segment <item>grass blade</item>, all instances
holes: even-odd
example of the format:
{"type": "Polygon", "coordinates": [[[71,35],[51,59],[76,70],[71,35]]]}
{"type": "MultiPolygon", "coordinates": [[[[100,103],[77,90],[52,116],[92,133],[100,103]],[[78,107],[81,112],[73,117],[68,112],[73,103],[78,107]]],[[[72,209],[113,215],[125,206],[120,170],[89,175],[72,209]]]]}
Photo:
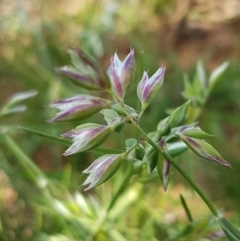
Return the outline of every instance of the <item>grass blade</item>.
{"type": "Polygon", "coordinates": [[[193,219],[190,211],[184,198],[180,193],[180,197],[181,203],[183,207],[188,218],[189,222],[193,222],[193,219]]]}
{"type": "MultiPolygon", "coordinates": [[[[50,141],[52,141],[58,144],[65,145],[63,146],[67,146],[71,145],[71,141],[66,139],[61,138],[57,136],[51,135],[47,133],[38,131],[36,130],[21,126],[17,127],[19,128],[26,131],[37,135],[41,137],[43,137],[50,141]]],[[[122,150],[112,149],[107,148],[103,147],[98,147],[93,150],[89,150],[89,152],[93,152],[99,154],[118,154],[123,152],[122,150]]]]}
{"type": "Polygon", "coordinates": [[[224,217],[220,217],[218,220],[219,225],[220,225],[229,241],[239,241],[240,239],[240,232],[236,227],[232,225],[230,221],[226,218],[224,217]]]}

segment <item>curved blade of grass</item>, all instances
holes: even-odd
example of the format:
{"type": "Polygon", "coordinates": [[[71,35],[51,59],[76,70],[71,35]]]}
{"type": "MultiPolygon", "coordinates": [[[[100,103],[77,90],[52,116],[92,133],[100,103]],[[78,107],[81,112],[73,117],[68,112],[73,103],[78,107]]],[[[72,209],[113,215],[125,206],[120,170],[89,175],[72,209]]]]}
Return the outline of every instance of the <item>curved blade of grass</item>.
{"type": "MultiPolygon", "coordinates": [[[[36,130],[21,126],[17,127],[19,128],[26,131],[37,135],[41,137],[43,137],[50,141],[52,141],[58,144],[65,145],[63,146],[67,146],[71,145],[71,141],[67,139],[64,139],[60,137],[48,134],[49,133],[41,132],[36,130]]],[[[98,147],[93,150],[89,150],[89,152],[92,152],[100,154],[118,154],[123,152],[123,151],[115,149],[111,149],[103,147],[98,147]]]]}
{"type": "Polygon", "coordinates": [[[46,179],[44,174],[42,172],[32,161],[20,148],[7,134],[4,134],[3,137],[4,143],[19,162],[22,166],[23,167],[25,172],[29,179],[36,183],[38,186],[39,184],[39,180],[41,180],[46,179]]]}
{"type": "Polygon", "coordinates": [[[180,197],[181,203],[183,207],[188,218],[189,222],[193,222],[193,219],[190,211],[184,198],[180,193],[180,197]]]}
{"type": "Polygon", "coordinates": [[[224,217],[220,217],[218,220],[218,222],[225,234],[229,241],[239,241],[240,239],[240,232],[236,227],[232,225],[230,221],[226,218],[224,217]]]}
{"type": "Polygon", "coordinates": [[[19,128],[26,131],[37,135],[41,137],[43,137],[47,139],[56,143],[61,144],[67,146],[71,145],[71,141],[66,139],[61,138],[53,135],[51,135],[47,133],[41,132],[36,130],[21,126],[18,126],[18,128],[19,128]]]}
{"type": "MultiPolygon", "coordinates": [[[[53,183],[50,182],[45,175],[34,163],[22,150],[12,138],[6,134],[3,134],[3,139],[5,144],[9,150],[15,157],[23,168],[24,172],[25,172],[27,177],[36,184],[36,186],[40,188],[43,192],[41,192],[46,203],[45,205],[48,204],[52,208],[53,201],[58,199],[54,199],[52,195],[49,191],[48,186],[54,187],[53,183]]],[[[71,217],[73,222],[75,223],[77,227],[85,231],[86,229],[88,232],[89,228],[79,219],[80,218],[73,215],[71,217]]],[[[60,218],[64,218],[63,221],[65,222],[70,220],[67,220],[68,217],[59,216],[59,212],[56,212],[56,210],[54,210],[56,215],[60,218]]],[[[48,208],[47,206],[44,207],[48,208]]]]}

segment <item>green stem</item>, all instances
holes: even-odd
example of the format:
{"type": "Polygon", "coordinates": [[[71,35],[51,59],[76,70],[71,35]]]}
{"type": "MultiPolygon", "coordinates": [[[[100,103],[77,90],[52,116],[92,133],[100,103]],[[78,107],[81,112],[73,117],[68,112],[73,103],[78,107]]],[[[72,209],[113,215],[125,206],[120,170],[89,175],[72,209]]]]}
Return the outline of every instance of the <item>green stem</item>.
{"type": "Polygon", "coordinates": [[[180,197],[181,203],[184,209],[186,214],[189,221],[189,222],[193,222],[193,219],[190,211],[184,198],[180,193],[180,197]]]}
{"type": "Polygon", "coordinates": [[[140,113],[139,114],[139,122],[141,118],[145,110],[146,109],[141,109],[140,113]]]}
{"type": "MultiPolygon", "coordinates": [[[[131,163],[130,162],[130,167],[128,168],[126,172],[123,180],[121,184],[116,193],[112,199],[107,209],[107,212],[109,212],[114,205],[119,196],[126,188],[129,181],[132,175],[133,171],[133,167],[131,163]]],[[[124,155],[127,155],[136,147],[137,143],[135,144],[126,151],[124,155]]]]}
{"type": "Polygon", "coordinates": [[[191,186],[198,194],[202,199],[208,207],[214,216],[218,217],[218,213],[217,211],[211,202],[206,196],[203,192],[195,183],[186,173],[177,163],[166,151],[163,151],[162,154],[167,160],[171,162],[171,163],[179,172],[191,186]]]}
{"type": "Polygon", "coordinates": [[[122,182],[114,196],[111,200],[111,201],[107,209],[107,212],[109,212],[112,208],[120,195],[121,195],[128,185],[127,185],[132,176],[133,170],[133,168],[132,163],[127,170],[124,177],[122,182]]]}
{"type": "Polygon", "coordinates": [[[185,179],[190,185],[198,194],[208,207],[209,209],[215,217],[218,217],[218,213],[217,211],[213,205],[208,199],[202,191],[194,182],[178,164],[166,151],[160,149],[160,147],[150,139],[147,135],[137,123],[131,118],[130,118],[133,125],[139,129],[139,130],[146,139],[151,146],[153,147],[165,157],[178,171],[185,179]]]}
{"type": "MultiPolygon", "coordinates": [[[[129,185],[127,185],[132,175],[133,171],[133,167],[131,163],[129,164],[131,164],[129,168],[127,170],[124,177],[122,182],[112,199],[106,211],[101,215],[99,221],[98,219],[96,223],[91,233],[91,234],[87,240],[87,241],[91,239],[96,236],[96,235],[99,231],[108,217],[109,212],[115,204],[118,198],[124,191],[128,186],[129,185]]],[[[125,155],[129,154],[132,150],[136,147],[137,143],[135,144],[125,152],[125,155]]]]}
{"type": "MultiPolygon", "coordinates": [[[[63,139],[57,136],[52,135],[47,133],[42,132],[32,129],[23,126],[19,126],[17,127],[28,132],[38,135],[38,136],[46,138],[46,139],[57,143],[62,145],[69,146],[71,143],[71,141],[66,139],[63,139]]],[[[109,148],[102,147],[98,147],[93,150],[87,150],[90,152],[94,152],[104,154],[108,153],[109,154],[122,153],[122,150],[113,149],[109,148]]]]}
{"type": "Polygon", "coordinates": [[[145,137],[148,142],[152,147],[163,155],[178,171],[185,179],[190,185],[198,194],[208,207],[209,209],[215,217],[219,217],[219,215],[217,211],[211,202],[205,195],[202,191],[187,174],[169,154],[164,150],[160,149],[160,148],[155,142],[151,140],[138,124],[132,117],[130,114],[125,111],[126,114],[129,118],[131,122],[140,132],[145,137]]]}

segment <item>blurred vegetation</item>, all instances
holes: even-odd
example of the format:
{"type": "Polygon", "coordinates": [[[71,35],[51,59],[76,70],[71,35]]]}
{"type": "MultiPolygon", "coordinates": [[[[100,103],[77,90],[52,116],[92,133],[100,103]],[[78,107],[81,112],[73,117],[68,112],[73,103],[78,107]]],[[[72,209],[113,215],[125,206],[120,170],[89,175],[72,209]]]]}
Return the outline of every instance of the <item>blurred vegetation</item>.
{"type": "MultiPolygon", "coordinates": [[[[164,193],[157,177],[150,183],[136,183],[129,188],[115,205],[105,223],[101,224],[113,193],[117,190],[125,173],[123,169],[113,180],[85,194],[80,186],[83,180],[81,172],[97,155],[93,153],[85,153],[66,158],[61,155],[65,147],[26,132],[16,127],[21,125],[58,136],[65,131],[75,126],[71,124],[49,124],[45,122],[54,115],[48,106],[51,101],[85,92],[76,88],[64,77],[57,74],[56,68],[70,62],[67,49],[77,46],[100,59],[107,70],[111,54],[117,51],[120,56],[125,56],[131,45],[135,49],[138,66],[134,83],[130,86],[127,102],[136,107],[135,88],[144,70],[149,70],[149,74],[154,73],[159,66],[165,64],[167,71],[163,90],[155,103],[148,110],[141,123],[149,132],[166,114],[166,110],[178,106],[184,102],[181,93],[184,87],[184,73],[192,81],[195,75],[197,62],[201,60],[208,75],[216,67],[226,60],[230,63],[207,100],[198,118],[204,131],[217,136],[210,141],[232,165],[232,170],[199,159],[186,152],[178,158],[179,163],[190,172],[192,177],[208,194],[218,207],[223,207],[227,215],[236,225],[240,227],[240,191],[237,184],[240,180],[238,173],[240,166],[239,158],[240,154],[240,98],[240,11],[239,0],[223,1],[220,7],[217,0],[199,0],[169,1],[165,0],[99,1],[95,0],[83,1],[25,1],[2,0],[0,7],[0,101],[1,107],[16,91],[37,90],[39,95],[27,101],[28,110],[22,114],[0,117],[0,132],[8,131],[10,138],[6,146],[4,137],[0,137],[0,220],[0,240],[169,240],[179,240],[176,235],[181,232],[189,224],[178,195],[183,194],[194,217],[194,227],[192,231],[187,231],[181,240],[225,240],[220,238],[219,228],[210,217],[206,208],[199,198],[192,193],[178,174],[172,168],[171,183],[168,192],[164,193]],[[36,170],[36,179],[32,180],[27,171],[36,170]],[[96,229],[95,238],[89,237],[89,229],[96,229]],[[30,166],[22,166],[21,157],[26,159],[30,166]],[[44,182],[51,183],[45,188],[44,182]]],[[[116,134],[115,143],[105,143],[109,147],[121,149],[131,128],[127,128],[120,139],[116,134]]],[[[100,118],[96,116],[93,121],[100,118]]]]}

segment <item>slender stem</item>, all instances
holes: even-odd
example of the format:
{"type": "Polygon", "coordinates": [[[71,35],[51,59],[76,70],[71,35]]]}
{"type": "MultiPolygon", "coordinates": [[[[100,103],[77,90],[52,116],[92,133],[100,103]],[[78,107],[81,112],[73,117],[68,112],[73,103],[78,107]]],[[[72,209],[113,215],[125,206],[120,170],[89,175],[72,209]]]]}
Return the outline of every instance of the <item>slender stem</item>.
{"type": "MultiPolygon", "coordinates": [[[[32,129],[23,126],[19,126],[17,127],[28,132],[33,133],[37,135],[45,138],[50,141],[57,142],[55,143],[61,144],[67,146],[68,146],[72,143],[71,142],[70,140],[59,138],[61,137],[56,136],[46,133],[32,129]]],[[[122,150],[108,148],[102,147],[98,147],[92,150],[88,150],[88,152],[94,152],[104,154],[108,153],[109,154],[122,153],[122,150]]]]}
{"type": "MultiPolygon", "coordinates": [[[[122,182],[114,196],[111,200],[111,201],[107,209],[107,212],[109,212],[114,205],[118,198],[125,189],[129,186],[127,185],[132,175],[133,171],[133,167],[131,163],[130,164],[130,165],[126,172],[122,182]]],[[[124,155],[126,155],[130,153],[137,145],[137,143],[135,144],[126,151],[124,155]]]]}
{"type": "Polygon", "coordinates": [[[127,185],[132,176],[133,170],[133,168],[132,164],[128,167],[122,182],[117,191],[111,200],[111,201],[107,209],[107,213],[108,212],[111,210],[118,198],[122,193],[128,186],[129,185],[127,185]]]}
{"type": "MultiPolygon", "coordinates": [[[[132,176],[133,170],[133,168],[132,163],[127,170],[123,179],[118,189],[113,197],[110,202],[108,207],[107,208],[106,212],[102,213],[102,215],[100,215],[100,219],[98,219],[88,239],[86,240],[88,241],[92,240],[92,237],[96,237],[95,236],[99,231],[104,223],[108,217],[109,212],[115,204],[118,198],[124,191],[128,186],[129,185],[127,185],[132,176]]],[[[137,143],[136,143],[126,151],[123,155],[127,155],[128,154],[136,147],[137,143]]]]}
{"type": "Polygon", "coordinates": [[[141,118],[145,110],[146,109],[141,109],[140,113],[139,114],[139,122],[141,118]]]}
{"type": "Polygon", "coordinates": [[[162,154],[178,171],[185,179],[190,185],[198,194],[208,207],[209,209],[215,217],[219,217],[219,215],[213,204],[211,202],[206,196],[203,192],[195,183],[187,174],[170,155],[166,151],[161,149],[154,141],[152,141],[134,119],[133,119],[131,115],[125,111],[126,114],[129,118],[132,123],[142,134],[146,139],[151,146],[156,150],[162,154]]]}
{"type": "Polygon", "coordinates": [[[180,197],[181,203],[183,207],[188,218],[189,222],[193,222],[193,219],[190,211],[184,198],[181,194],[180,197]]]}
{"type": "Polygon", "coordinates": [[[150,139],[147,135],[137,123],[131,118],[131,121],[133,125],[139,129],[139,130],[147,140],[149,144],[162,154],[178,171],[185,179],[190,185],[198,194],[208,207],[209,209],[215,217],[218,217],[218,213],[214,206],[213,205],[208,199],[202,191],[194,182],[178,164],[166,151],[160,149],[160,147],[150,139]]]}
{"type": "Polygon", "coordinates": [[[180,173],[185,179],[192,187],[198,194],[202,199],[208,207],[214,216],[218,217],[218,213],[214,206],[211,202],[206,196],[203,192],[195,183],[186,173],[177,163],[166,151],[163,151],[162,154],[167,160],[171,162],[171,163],[180,173]]]}

